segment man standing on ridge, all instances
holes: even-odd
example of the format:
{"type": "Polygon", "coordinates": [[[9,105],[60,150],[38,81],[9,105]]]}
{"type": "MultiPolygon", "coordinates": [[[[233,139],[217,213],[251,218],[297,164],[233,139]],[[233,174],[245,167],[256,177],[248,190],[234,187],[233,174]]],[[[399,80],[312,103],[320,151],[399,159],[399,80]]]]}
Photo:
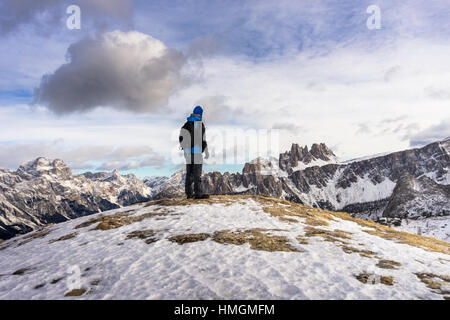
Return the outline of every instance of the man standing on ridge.
{"type": "Polygon", "coordinates": [[[201,106],[196,106],[194,109],[192,114],[187,118],[187,122],[183,125],[180,132],[179,141],[181,147],[184,151],[184,155],[186,162],[186,168],[185,191],[187,198],[203,199],[209,197],[209,195],[203,193],[201,189],[201,179],[203,158],[202,153],[205,152],[205,159],[209,159],[209,154],[205,137],[205,127],[202,121],[203,110],[201,106]],[[192,182],[194,185],[194,192],[192,192],[192,182]]]}

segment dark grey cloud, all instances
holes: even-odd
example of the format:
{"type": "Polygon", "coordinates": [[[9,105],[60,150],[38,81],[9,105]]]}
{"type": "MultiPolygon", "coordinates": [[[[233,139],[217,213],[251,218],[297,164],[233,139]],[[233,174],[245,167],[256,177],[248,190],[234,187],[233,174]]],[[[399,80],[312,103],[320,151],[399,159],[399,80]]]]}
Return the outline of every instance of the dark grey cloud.
{"type": "Polygon", "coordinates": [[[121,110],[136,112],[152,112],[162,108],[167,105],[169,97],[191,80],[182,74],[182,69],[186,62],[186,58],[181,52],[168,48],[160,41],[148,35],[136,31],[126,32],[117,31],[87,37],[71,45],[67,52],[67,63],[59,67],[54,73],[43,76],[39,87],[35,89],[33,103],[47,106],[52,111],[57,114],[65,114],[77,112],[85,112],[100,106],[110,107],[121,110]]]}
{"type": "Polygon", "coordinates": [[[69,16],[66,12],[68,5],[77,5],[81,8],[82,24],[82,29],[97,30],[104,30],[109,26],[131,26],[133,17],[134,4],[134,0],[31,0],[2,0],[0,4],[0,34],[4,35],[19,30],[24,27],[30,27],[27,31],[31,30],[47,34],[57,32],[66,27],[65,21],[69,16]]]}
{"type": "Polygon", "coordinates": [[[135,169],[143,167],[148,167],[163,168],[165,165],[165,158],[150,147],[145,145],[129,146],[95,145],[87,145],[75,147],[67,147],[63,140],[56,140],[52,142],[34,142],[7,144],[0,144],[0,168],[6,168],[15,169],[21,164],[39,157],[56,158],[61,159],[69,165],[71,169],[78,170],[92,170],[96,169],[105,170],[110,170],[114,169],[123,170],[135,169]],[[99,167],[98,163],[103,163],[99,167]]]}
{"type": "Polygon", "coordinates": [[[277,123],[272,126],[272,129],[283,130],[287,131],[293,134],[297,134],[305,130],[301,126],[290,123],[277,123]]]}
{"type": "Polygon", "coordinates": [[[440,123],[433,125],[418,132],[416,131],[412,134],[405,135],[404,139],[409,141],[411,146],[421,146],[450,137],[450,117],[441,121],[440,123]]]}

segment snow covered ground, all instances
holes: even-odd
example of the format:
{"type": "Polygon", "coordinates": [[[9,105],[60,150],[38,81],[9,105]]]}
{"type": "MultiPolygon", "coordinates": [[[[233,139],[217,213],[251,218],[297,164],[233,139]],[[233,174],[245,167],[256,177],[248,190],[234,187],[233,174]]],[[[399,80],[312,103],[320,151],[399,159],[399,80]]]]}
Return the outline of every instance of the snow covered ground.
{"type": "Polygon", "coordinates": [[[450,243],[399,232],[374,223],[352,218],[347,214],[324,211],[277,199],[257,196],[215,196],[210,199],[188,201],[179,199],[149,202],[76,219],[52,226],[0,243],[0,299],[442,299],[450,296],[450,243]]]}

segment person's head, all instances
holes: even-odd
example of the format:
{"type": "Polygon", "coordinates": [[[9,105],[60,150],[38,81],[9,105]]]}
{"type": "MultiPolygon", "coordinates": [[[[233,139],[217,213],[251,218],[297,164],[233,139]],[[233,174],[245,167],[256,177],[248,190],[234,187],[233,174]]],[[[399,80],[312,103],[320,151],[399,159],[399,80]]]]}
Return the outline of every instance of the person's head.
{"type": "Polygon", "coordinates": [[[201,117],[202,117],[203,112],[203,108],[200,106],[196,106],[193,110],[193,114],[197,115],[201,117]]]}

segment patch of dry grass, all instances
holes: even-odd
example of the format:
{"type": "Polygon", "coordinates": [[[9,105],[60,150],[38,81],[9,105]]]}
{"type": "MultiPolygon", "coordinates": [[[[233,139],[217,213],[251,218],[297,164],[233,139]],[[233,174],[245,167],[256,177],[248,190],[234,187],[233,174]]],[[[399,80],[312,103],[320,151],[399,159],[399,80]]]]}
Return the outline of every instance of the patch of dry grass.
{"type": "Polygon", "coordinates": [[[21,275],[26,274],[24,273],[28,271],[32,269],[28,267],[24,267],[26,268],[21,268],[13,272],[12,275],[21,275]]]}
{"type": "Polygon", "coordinates": [[[384,269],[399,269],[397,268],[401,266],[401,263],[391,260],[384,259],[380,259],[376,265],[378,267],[384,269]]]}
{"type": "Polygon", "coordinates": [[[25,239],[25,240],[18,243],[18,246],[21,246],[35,239],[47,237],[46,236],[52,231],[44,228],[43,228],[30,233],[29,233],[22,237],[25,239]]]}
{"type": "Polygon", "coordinates": [[[304,223],[313,226],[327,226],[329,221],[334,220],[332,216],[325,211],[308,207],[298,204],[289,202],[285,200],[277,199],[272,198],[263,196],[252,196],[253,200],[257,201],[262,205],[263,211],[277,218],[281,221],[298,222],[298,220],[292,218],[295,217],[304,218],[304,223]]]}
{"type": "Polygon", "coordinates": [[[74,289],[70,291],[65,294],[65,297],[76,296],[80,296],[86,293],[88,291],[85,289],[79,288],[81,289],[74,289]]]}
{"type": "Polygon", "coordinates": [[[102,280],[96,279],[98,280],[94,280],[89,283],[93,286],[98,286],[101,281],[102,280]]]}
{"type": "Polygon", "coordinates": [[[198,233],[196,234],[185,234],[169,237],[168,240],[172,242],[175,242],[181,245],[182,244],[203,241],[209,238],[210,236],[209,234],[205,233],[198,233]]]}
{"type": "Polygon", "coordinates": [[[281,221],[288,222],[298,223],[299,221],[299,220],[292,218],[280,216],[277,218],[281,221]]]}
{"type": "Polygon", "coordinates": [[[367,272],[362,272],[361,274],[355,275],[356,279],[365,284],[376,284],[380,283],[386,285],[392,286],[394,282],[394,278],[391,276],[381,276],[373,274],[371,274],[367,272]]]}
{"type": "Polygon", "coordinates": [[[213,236],[213,240],[219,243],[223,244],[227,244],[242,245],[249,242],[251,249],[256,250],[274,252],[274,251],[297,252],[301,251],[290,244],[288,239],[284,236],[276,236],[265,233],[271,230],[264,230],[265,232],[262,231],[262,229],[251,229],[247,230],[231,231],[227,230],[219,231],[215,232],[213,236]]]}
{"type": "Polygon", "coordinates": [[[185,206],[195,204],[211,204],[218,203],[226,205],[231,205],[237,200],[232,198],[234,196],[216,195],[206,199],[188,199],[184,197],[168,198],[146,202],[144,206],[147,207],[155,205],[166,206],[185,206]]]}
{"type": "Polygon", "coordinates": [[[450,276],[446,275],[439,275],[431,273],[415,273],[416,276],[429,288],[433,290],[435,290],[435,292],[439,294],[446,295],[450,294],[450,276]]]}
{"type": "Polygon", "coordinates": [[[348,243],[342,239],[351,239],[350,235],[351,233],[344,231],[336,229],[334,230],[328,230],[316,228],[308,226],[306,226],[305,229],[305,237],[322,237],[325,241],[334,242],[338,242],[346,244],[348,243]]]}
{"type": "Polygon", "coordinates": [[[34,285],[34,289],[39,289],[45,286],[46,283],[45,282],[40,284],[39,284],[35,286],[34,285]]]}
{"type": "Polygon", "coordinates": [[[61,278],[56,278],[54,279],[49,283],[54,284],[55,284],[59,282],[63,279],[65,278],[63,277],[59,277],[61,278]]]}
{"type": "Polygon", "coordinates": [[[153,243],[159,240],[155,237],[155,232],[152,230],[148,229],[146,230],[134,231],[129,233],[126,239],[131,239],[135,238],[144,240],[147,244],[153,243]]]}
{"type": "Polygon", "coordinates": [[[97,223],[105,216],[101,214],[94,218],[92,218],[74,227],[74,229],[78,229],[87,227],[92,225],[93,224],[97,223]]]}
{"type": "Polygon", "coordinates": [[[341,248],[345,253],[349,254],[354,253],[358,253],[360,256],[368,258],[372,258],[375,254],[375,252],[369,250],[354,248],[356,247],[349,246],[343,245],[345,246],[341,246],[341,248]]]}
{"type": "Polygon", "coordinates": [[[78,235],[77,231],[69,234],[56,239],[53,239],[49,241],[50,244],[58,241],[62,241],[66,240],[71,239],[78,235]]]}
{"type": "Polygon", "coordinates": [[[302,236],[297,236],[296,239],[297,240],[299,244],[306,245],[309,243],[307,238],[302,236]]]}
{"type": "Polygon", "coordinates": [[[152,212],[145,213],[137,216],[131,215],[130,216],[130,212],[136,211],[131,209],[130,211],[120,212],[110,215],[100,215],[94,218],[80,224],[73,229],[77,229],[87,227],[96,223],[99,223],[96,227],[90,230],[106,230],[115,229],[125,225],[128,225],[132,223],[139,222],[147,218],[165,216],[171,212],[167,210],[160,210],[152,212]]]}
{"type": "Polygon", "coordinates": [[[305,224],[312,226],[327,226],[330,224],[324,220],[320,218],[315,218],[307,217],[304,221],[305,224]]]}
{"type": "Polygon", "coordinates": [[[432,238],[409,233],[392,229],[386,226],[378,225],[375,229],[371,230],[362,230],[368,233],[389,240],[394,240],[397,242],[421,248],[428,251],[439,252],[446,254],[450,254],[450,243],[432,238]]]}

